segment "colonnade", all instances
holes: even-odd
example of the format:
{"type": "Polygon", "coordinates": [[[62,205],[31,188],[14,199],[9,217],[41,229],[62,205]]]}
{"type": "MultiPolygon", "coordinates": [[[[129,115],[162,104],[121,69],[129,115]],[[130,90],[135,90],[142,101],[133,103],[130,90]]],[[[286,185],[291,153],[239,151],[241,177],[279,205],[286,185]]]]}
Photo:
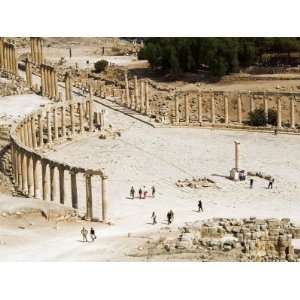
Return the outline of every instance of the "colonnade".
{"type": "MultiPolygon", "coordinates": [[[[186,125],[198,123],[199,125],[203,125],[203,92],[196,95],[197,120],[191,120],[191,98],[193,97],[193,102],[195,103],[195,95],[183,94],[174,94],[174,118],[171,119],[173,125],[186,125]]],[[[213,125],[217,125],[216,112],[216,105],[214,93],[210,93],[209,100],[206,96],[206,101],[210,101],[210,115],[207,123],[213,125]]],[[[245,120],[243,118],[243,103],[242,98],[243,94],[238,94],[235,107],[236,113],[235,123],[242,124],[245,120]]],[[[222,122],[218,123],[228,125],[233,122],[230,118],[229,113],[229,102],[228,95],[224,94],[222,98],[223,104],[223,113],[222,122]]],[[[295,127],[295,107],[296,101],[294,95],[290,95],[289,98],[290,116],[289,127],[294,130],[295,127]]],[[[282,128],[282,101],[281,96],[279,93],[276,97],[277,126],[278,128],[282,128]]],[[[266,119],[268,115],[269,105],[269,100],[264,93],[263,98],[263,107],[266,119]]],[[[249,94],[250,98],[250,107],[249,111],[254,111],[256,102],[253,96],[249,94]]],[[[195,106],[193,108],[193,113],[195,113],[195,106]]]]}
{"type": "Polygon", "coordinates": [[[12,75],[17,76],[18,76],[18,68],[15,45],[5,42],[3,37],[1,37],[0,40],[0,69],[12,75]]]}
{"type": "Polygon", "coordinates": [[[106,193],[107,177],[101,170],[88,170],[72,166],[43,157],[40,151],[59,141],[71,136],[98,129],[102,130],[104,125],[103,119],[103,115],[99,118],[99,114],[94,112],[92,101],[88,100],[85,102],[75,102],[56,105],[42,109],[31,114],[23,119],[15,128],[11,136],[13,177],[17,190],[29,197],[41,198],[46,201],[51,201],[66,205],[66,189],[65,182],[66,176],[70,175],[71,204],[73,208],[78,209],[78,189],[77,174],[83,174],[85,178],[86,198],[86,220],[92,220],[95,218],[94,213],[92,190],[92,177],[99,176],[101,180],[99,187],[100,191],[101,220],[106,222],[108,217],[108,206],[106,193]]]}
{"type": "Polygon", "coordinates": [[[32,63],[36,65],[40,65],[44,63],[43,48],[43,39],[40,37],[32,37],[30,38],[31,50],[31,59],[32,63]]]}
{"type": "Polygon", "coordinates": [[[58,86],[57,83],[57,72],[54,67],[47,65],[43,64],[40,66],[41,76],[41,82],[42,96],[46,96],[54,100],[59,100],[58,86]]]}

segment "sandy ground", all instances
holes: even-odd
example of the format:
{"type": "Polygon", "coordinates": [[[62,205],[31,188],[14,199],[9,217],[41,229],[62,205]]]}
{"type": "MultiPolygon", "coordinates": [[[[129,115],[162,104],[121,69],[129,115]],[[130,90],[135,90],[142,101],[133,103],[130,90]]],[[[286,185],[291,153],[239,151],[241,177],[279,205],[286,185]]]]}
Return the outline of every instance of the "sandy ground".
{"type": "MultiPolygon", "coordinates": [[[[15,221],[2,221],[0,236],[0,260],[63,260],[95,261],[102,260],[129,260],[128,256],[143,240],[145,234],[166,226],[166,212],[171,208],[175,213],[175,221],[172,227],[176,228],[185,222],[214,217],[289,217],[300,225],[299,182],[300,169],[299,136],[293,136],[218,130],[175,128],[153,128],[123,114],[106,108],[107,112],[106,117],[108,122],[112,124],[114,130],[121,130],[121,138],[102,140],[96,136],[84,138],[65,145],[58,146],[47,156],[66,162],[92,168],[103,167],[109,175],[108,194],[110,216],[114,225],[110,226],[92,223],[99,237],[95,243],[82,243],[80,235],[81,223],[65,223],[58,225],[41,220],[21,230],[15,221]],[[266,190],[267,181],[255,179],[254,189],[250,190],[247,182],[234,183],[225,178],[234,164],[234,140],[241,141],[241,167],[247,170],[263,171],[275,177],[275,185],[273,190],[266,190]],[[218,189],[209,188],[200,190],[180,189],[175,186],[175,180],[194,177],[206,176],[216,181],[218,189]],[[153,184],[157,191],[155,198],[129,200],[128,194],[131,184],[137,189],[145,187],[148,191],[153,184]],[[204,206],[204,213],[196,213],[197,199],[202,199],[204,206]],[[150,217],[153,210],[158,215],[158,225],[152,226],[150,217]],[[127,238],[129,232],[137,238],[127,238]]],[[[41,103],[41,98],[34,95],[2,98],[1,115],[5,114],[19,117],[23,111],[37,108],[41,103]]],[[[21,209],[27,199],[0,195],[1,211],[9,209],[21,209]]],[[[93,212],[96,218],[102,211],[97,207],[100,197],[100,183],[95,177],[93,187],[93,200],[97,209],[93,212]]],[[[84,210],[85,192],[83,176],[78,176],[78,182],[80,209],[84,210]]],[[[29,201],[33,207],[40,206],[39,200],[29,201]]],[[[70,202],[70,190],[67,194],[70,202]]],[[[92,226],[87,222],[86,227],[92,226]]]]}

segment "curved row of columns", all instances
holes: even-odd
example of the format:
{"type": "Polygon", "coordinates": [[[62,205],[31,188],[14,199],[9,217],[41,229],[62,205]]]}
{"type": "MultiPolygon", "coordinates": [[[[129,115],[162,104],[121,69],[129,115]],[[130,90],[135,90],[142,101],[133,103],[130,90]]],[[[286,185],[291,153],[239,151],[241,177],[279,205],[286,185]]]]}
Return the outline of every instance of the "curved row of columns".
{"type": "Polygon", "coordinates": [[[71,205],[74,209],[78,209],[78,188],[77,175],[81,173],[85,176],[86,199],[86,220],[95,220],[92,195],[92,176],[99,176],[101,180],[100,191],[101,221],[106,222],[108,218],[108,208],[106,192],[106,186],[108,177],[100,170],[88,170],[72,166],[43,157],[38,151],[46,148],[56,141],[65,139],[66,137],[84,133],[86,131],[90,132],[97,128],[101,130],[104,124],[98,124],[93,109],[92,101],[88,101],[56,105],[35,112],[23,119],[13,130],[11,135],[13,176],[17,190],[28,197],[40,198],[46,201],[52,201],[62,204],[66,204],[66,195],[65,178],[68,173],[70,177],[71,205]]]}
{"type": "MultiPolygon", "coordinates": [[[[188,125],[194,123],[196,122],[191,122],[190,117],[190,113],[191,111],[189,95],[187,94],[174,94],[174,118],[171,123],[176,126],[181,124],[188,125]],[[182,110],[180,106],[184,107],[184,116],[182,120],[182,110]],[[183,105],[181,100],[179,99],[183,100],[183,105]]],[[[197,121],[200,126],[203,122],[203,94],[199,93],[197,96],[197,121]]],[[[215,126],[216,122],[216,112],[215,95],[212,93],[210,97],[210,118],[209,123],[215,126]]],[[[237,120],[240,125],[246,120],[243,120],[242,111],[243,107],[242,94],[237,95],[237,109],[236,107],[237,120]]],[[[290,112],[290,128],[295,129],[295,96],[291,96],[289,100],[290,112]]],[[[279,94],[276,101],[277,121],[277,127],[282,129],[282,108],[281,97],[279,94]]],[[[223,95],[224,119],[225,125],[229,125],[231,121],[229,117],[229,103],[227,95],[223,95]]],[[[263,101],[266,118],[268,117],[269,101],[267,97],[264,97],[263,101]]],[[[250,99],[250,111],[255,111],[255,100],[252,96],[250,99]]]]}

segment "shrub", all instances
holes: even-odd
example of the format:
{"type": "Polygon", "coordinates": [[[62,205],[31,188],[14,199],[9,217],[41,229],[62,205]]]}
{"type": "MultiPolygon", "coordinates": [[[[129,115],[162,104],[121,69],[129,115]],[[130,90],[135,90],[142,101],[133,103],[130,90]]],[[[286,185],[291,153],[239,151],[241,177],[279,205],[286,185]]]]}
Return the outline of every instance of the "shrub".
{"type": "Polygon", "coordinates": [[[264,109],[255,109],[254,111],[250,112],[249,113],[250,125],[255,126],[266,126],[267,122],[265,114],[264,109]]]}
{"type": "Polygon", "coordinates": [[[95,62],[94,66],[96,74],[97,73],[103,72],[107,67],[108,65],[108,62],[105,60],[100,60],[96,62],[95,62]]]}
{"type": "Polygon", "coordinates": [[[277,111],[276,111],[273,109],[269,109],[268,112],[268,124],[270,124],[276,126],[277,124],[277,111]]]}

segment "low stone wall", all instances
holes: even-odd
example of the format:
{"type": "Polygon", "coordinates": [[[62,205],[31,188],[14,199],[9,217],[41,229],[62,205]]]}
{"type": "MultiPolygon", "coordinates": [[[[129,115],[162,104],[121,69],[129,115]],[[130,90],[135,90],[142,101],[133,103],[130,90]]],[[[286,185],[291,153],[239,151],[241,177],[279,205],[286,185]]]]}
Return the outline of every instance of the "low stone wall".
{"type": "Polygon", "coordinates": [[[243,219],[217,218],[191,223],[187,223],[185,227],[180,228],[178,234],[170,233],[167,229],[164,237],[162,229],[160,238],[146,243],[144,251],[148,257],[159,255],[163,255],[174,256],[180,254],[193,253],[194,257],[200,256],[200,260],[207,261],[223,260],[230,261],[300,261],[300,257],[294,250],[292,243],[292,239],[300,239],[300,228],[295,226],[289,219],[258,219],[254,217],[243,219]]]}

